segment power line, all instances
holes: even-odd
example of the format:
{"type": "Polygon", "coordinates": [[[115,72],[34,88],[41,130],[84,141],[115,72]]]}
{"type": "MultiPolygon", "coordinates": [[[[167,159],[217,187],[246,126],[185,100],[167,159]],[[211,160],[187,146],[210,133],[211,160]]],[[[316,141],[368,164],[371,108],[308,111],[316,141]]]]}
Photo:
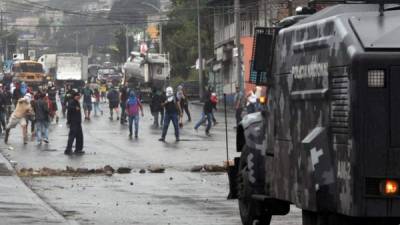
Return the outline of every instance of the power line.
{"type": "MultiPolygon", "coordinates": [[[[34,3],[28,0],[22,0],[27,3],[17,3],[10,0],[6,0],[7,2],[12,3],[17,5],[21,5],[24,7],[32,7],[39,10],[50,10],[62,12],[69,15],[81,16],[88,17],[104,19],[109,20],[109,18],[100,16],[99,14],[104,14],[102,13],[93,13],[89,12],[85,13],[73,11],[57,8],[42,4],[36,3],[34,3]]],[[[132,17],[131,13],[126,11],[127,10],[112,10],[111,12],[114,14],[118,14],[118,18],[132,18],[132,17]]],[[[233,6],[208,6],[204,7],[200,7],[200,9],[229,9],[233,10],[233,6]]],[[[174,11],[178,11],[197,10],[197,7],[178,7],[174,9],[174,11]]],[[[256,3],[250,3],[244,6],[246,7],[240,10],[245,10],[245,9],[253,6],[257,6],[260,4],[256,3]]],[[[139,11],[143,13],[148,12],[154,12],[154,10],[141,10],[139,11]]],[[[160,15],[160,13],[155,13],[152,15],[160,15]]],[[[164,15],[168,14],[168,12],[163,12],[164,15]]]]}
{"type": "MultiPolygon", "coordinates": [[[[93,23],[91,24],[76,24],[56,25],[38,25],[20,24],[8,25],[6,26],[13,27],[19,27],[38,28],[45,28],[49,27],[50,28],[55,27],[53,28],[72,27],[87,27],[106,26],[120,26],[123,24],[119,23],[93,23]]],[[[125,23],[123,25],[142,24],[154,23],[161,22],[166,22],[171,20],[161,20],[153,21],[143,20],[141,21],[140,21],[125,23]]]]}

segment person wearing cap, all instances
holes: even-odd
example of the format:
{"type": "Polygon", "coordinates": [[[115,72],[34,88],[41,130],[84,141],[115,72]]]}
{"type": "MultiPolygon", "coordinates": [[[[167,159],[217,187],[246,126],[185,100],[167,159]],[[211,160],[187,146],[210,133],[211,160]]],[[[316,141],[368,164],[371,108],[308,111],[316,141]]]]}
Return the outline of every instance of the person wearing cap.
{"type": "Polygon", "coordinates": [[[70,129],[68,137],[68,141],[66,149],[64,153],[64,154],[69,155],[73,154],[72,153],[72,146],[74,141],[76,141],[75,146],[75,154],[84,154],[83,147],[83,141],[84,141],[83,137],[82,124],[81,126],[82,120],[81,107],[80,103],[80,99],[81,97],[79,92],[74,92],[72,100],[68,103],[67,118],[67,125],[68,125],[70,129]]]}
{"type": "Polygon", "coordinates": [[[178,116],[182,117],[182,111],[180,105],[180,103],[176,98],[174,94],[173,89],[172,87],[167,87],[166,92],[166,99],[162,104],[162,105],[165,109],[164,121],[163,125],[163,129],[161,138],[158,140],[164,142],[168,129],[170,122],[172,121],[175,131],[176,142],[180,141],[179,134],[179,124],[178,122],[179,120],[178,116]]]}
{"type": "Polygon", "coordinates": [[[19,124],[21,125],[23,134],[23,140],[24,144],[28,144],[27,129],[27,122],[26,117],[31,116],[29,115],[34,115],[34,112],[32,108],[30,103],[27,98],[20,98],[17,103],[14,111],[11,116],[9,121],[6,127],[6,131],[5,138],[4,140],[7,145],[11,129],[14,128],[19,124]]]}

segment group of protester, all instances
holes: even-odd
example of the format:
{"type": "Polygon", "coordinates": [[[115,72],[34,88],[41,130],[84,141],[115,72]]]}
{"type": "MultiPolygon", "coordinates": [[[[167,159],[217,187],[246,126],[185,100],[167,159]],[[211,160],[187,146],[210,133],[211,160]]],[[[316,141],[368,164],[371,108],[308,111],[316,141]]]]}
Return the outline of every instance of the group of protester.
{"type": "Polygon", "coordinates": [[[5,141],[7,144],[11,129],[20,124],[22,128],[23,140],[24,144],[27,144],[28,140],[28,125],[30,124],[32,134],[36,134],[36,139],[39,145],[43,142],[47,143],[49,142],[48,135],[48,129],[50,121],[54,119],[58,122],[56,95],[57,97],[57,91],[54,85],[50,83],[47,87],[40,90],[34,91],[24,83],[20,83],[16,82],[8,85],[0,85],[0,130],[1,134],[5,129],[5,141]]]}
{"type": "MultiPolygon", "coordinates": [[[[167,87],[165,92],[165,96],[159,91],[153,92],[152,101],[150,105],[152,113],[154,117],[154,127],[159,127],[159,121],[158,123],[159,114],[161,117],[162,134],[159,140],[160,141],[164,142],[166,137],[170,122],[174,127],[176,142],[180,141],[180,134],[179,132],[183,125],[183,114],[186,113],[188,122],[191,122],[192,120],[191,114],[189,108],[189,102],[188,97],[185,93],[183,86],[179,85],[175,94],[172,87],[167,87]]],[[[211,126],[217,124],[213,111],[216,107],[218,100],[216,94],[212,92],[210,87],[203,98],[204,104],[200,119],[193,128],[197,131],[201,125],[206,123],[206,128],[205,132],[209,137],[211,126]]]]}
{"type": "MultiPolygon", "coordinates": [[[[0,134],[5,129],[5,140],[7,144],[11,130],[19,124],[22,128],[24,145],[28,143],[28,126],[31,125],[31,133],[36,135],[37,144],[49,143],[48,133],[50,123],[54,120],[58,122],[59,118],[57,111],[57,94],[60,100],[63,114],[66,118],[69,129],[68,141],[65,154],[73,154],[72,147],[75,140],[75,154],[84,154],[83,147],[82,114],[81,106],[82,106],[85,120],[90,122],[92,110],[94,110],[94,116],[104,115],[99,103],[108,101],[110,120],[117,119],[122,124],[128,123],[130,137],[138,138],[140,116],[144,117],[142,102],[139,94],[126,86],[105,88],[94,84],[87,84],[80,90],[72,89],[70,84],[58,89],[51,82],[44,88],[34,91],[24,83],[0,86],[0,134]]],[[[165,91],[154,89],[151,96],[150,110],[154,120],[153,128],[162,128],[162,133],[159,141],[165,141],[170,122],[174,128],[176,141],[180,141],[180,130],[183,125],[183,114],[186,113],[188,122],[192,121],[188,100],[184,88],[180,84],[174,93],[173,87],[167,87],[165,91]]],[[[217,96],[210,87],[203,97],[204,104],[200,118],[193,128],[197,131],[201,125],[206,125],[205,132],[209,137],[212,126],[217,124],[214,114],[218,103],[217,96]]],[[[257,110],[257,102],[256,89],[254,89],[245,97],[237,86],[234,102],[237,124],[241,121],[243,109],[247,107],[247,112],[251,113],[257,110]]]]}

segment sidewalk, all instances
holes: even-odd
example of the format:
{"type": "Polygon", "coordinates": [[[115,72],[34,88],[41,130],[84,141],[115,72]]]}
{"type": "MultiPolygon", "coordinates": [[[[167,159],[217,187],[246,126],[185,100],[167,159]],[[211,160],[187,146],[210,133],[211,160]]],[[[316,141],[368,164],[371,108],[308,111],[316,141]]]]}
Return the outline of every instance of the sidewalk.
{"type": "Polygon", "coordinates": [[[69,221],[64,218],[47,204],[28,188],[16,174],[9,162],[0,153],[0,216],[1,220],[0,224],[15,225],[25,224],[36,225],[51,225],[55,224],[60,225],[74,225],[78,223],[69,221]]]}

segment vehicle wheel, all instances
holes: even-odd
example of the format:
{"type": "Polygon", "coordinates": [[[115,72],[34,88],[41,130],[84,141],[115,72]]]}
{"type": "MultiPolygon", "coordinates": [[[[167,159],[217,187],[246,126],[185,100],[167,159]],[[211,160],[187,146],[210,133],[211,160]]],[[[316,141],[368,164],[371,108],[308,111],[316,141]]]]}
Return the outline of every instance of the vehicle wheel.
{"type": "Polygon", "coordinates": [[[255,191],[250,184],[248,177],[248,173],[249,173],[247,164],[248,148],[247,146],[244,146],[242,152],[240,160],[238,176],[239,207],[242,224],[245,225],[251,225],[255,224],[264,225],[269,225],[271,221],[271,215],[266,212],[263,205],[255,200],[251,198],[252,194],[255,194],[255,191]],[[259,223],[253,223],[257,221],[259,223]]]}

